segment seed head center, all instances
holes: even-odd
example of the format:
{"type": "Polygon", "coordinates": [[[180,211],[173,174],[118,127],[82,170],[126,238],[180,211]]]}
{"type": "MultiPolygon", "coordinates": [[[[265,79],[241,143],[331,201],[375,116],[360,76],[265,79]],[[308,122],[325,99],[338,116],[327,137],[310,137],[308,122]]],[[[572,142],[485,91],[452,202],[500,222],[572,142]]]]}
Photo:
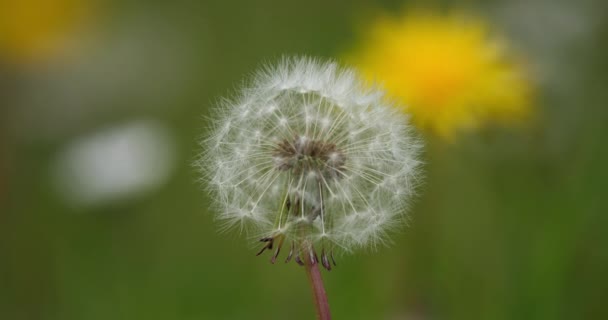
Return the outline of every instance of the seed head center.
{"type": "Polygon", "coordinates": [[[344,165],[346,158],[343,152],[333,143],[320,140],[314,140],[304,136],[296,136],[292,139],[285,139],[278,143],[275,148],[273,154],[276,169],[283,171],[291,170],[297,174],[312,172],[317,172],[322,174],[327,178],[332,178],[339,177],[339,173],[344,165]]]}

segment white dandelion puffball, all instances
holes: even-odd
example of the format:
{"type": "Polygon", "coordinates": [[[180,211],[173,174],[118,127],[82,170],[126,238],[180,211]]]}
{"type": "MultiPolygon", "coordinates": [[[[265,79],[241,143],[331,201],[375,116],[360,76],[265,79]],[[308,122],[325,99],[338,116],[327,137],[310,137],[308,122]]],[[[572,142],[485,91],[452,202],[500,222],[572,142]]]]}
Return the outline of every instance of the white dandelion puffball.
{"type": "Polygon", "coordinates": [[[233,100],[226,100],[217,107],[210,135],[202,144],[204,151],[198,162],[218,207],[218,217],[226,228],[237,227],[257,237],[264,245],[258,255],[266,249],[275,249],[271,262],[275,262],[284,243],[289,249],[286,260],[321,262],[329,270],[334,249],[349,251],[357,248],[374,247],[387,241],[387,231],[398,225],[419,178],[421,141],[414,137],[407,116],[386,102],[383,91],[366,87],[351,69],[341,69],[333,62],[324,63],[308,58],[282,59],[278,66],[264,68],[256,74],[251,83],[233,100]],[[320,261],[314,248],[322,253],[320,261]]]}

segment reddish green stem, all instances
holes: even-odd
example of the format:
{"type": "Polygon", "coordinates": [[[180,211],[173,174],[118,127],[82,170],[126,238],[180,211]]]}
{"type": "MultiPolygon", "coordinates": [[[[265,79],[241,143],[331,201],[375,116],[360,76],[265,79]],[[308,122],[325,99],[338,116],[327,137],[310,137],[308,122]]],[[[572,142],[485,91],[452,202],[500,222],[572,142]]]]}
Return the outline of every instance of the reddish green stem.
{"type": "Polygon", "coordinates": [[[311,287],[313,295],[314,302],[317,310],[317,316],[319,320],[330,320],[331,316],[329,306],[325,289],[323,283],[318,263],[315,259],[305,258],[305,267],[307,274],[311,287]]]}

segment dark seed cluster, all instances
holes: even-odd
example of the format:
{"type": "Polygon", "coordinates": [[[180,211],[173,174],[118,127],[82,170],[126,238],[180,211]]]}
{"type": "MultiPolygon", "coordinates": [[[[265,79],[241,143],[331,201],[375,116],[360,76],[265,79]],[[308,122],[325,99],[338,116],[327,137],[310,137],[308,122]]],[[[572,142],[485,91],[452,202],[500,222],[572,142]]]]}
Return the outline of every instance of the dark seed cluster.
{"type": "Polygon", "coordinates": [[[297,175],[307,171],[317,171],[324,175],[325,178],[337,178],[342,170],[346,160],[344,153],[333,143],[320,140],[312,140],[302,136],[295,136],[293,140],[286,139],[280,142],[276,147],[273,154],[276,168],[282,171],[292,170],[293,173],[297,175]]]}

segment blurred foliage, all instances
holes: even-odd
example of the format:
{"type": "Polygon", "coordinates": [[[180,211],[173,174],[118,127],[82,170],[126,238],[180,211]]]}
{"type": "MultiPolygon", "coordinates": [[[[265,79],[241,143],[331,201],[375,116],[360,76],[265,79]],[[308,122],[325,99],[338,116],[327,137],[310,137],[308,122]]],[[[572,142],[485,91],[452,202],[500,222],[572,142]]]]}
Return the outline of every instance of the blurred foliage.
{"type": "Polygon", "coordinates": [[[22,0],[18,1],[8,0],[1,0],[0,5],[0,58],[16,63],[30,63],[57,54],[70,46],[69,39],[87,25],[86,21],[92,17],[90,12],[94,10],[93,1],[63,0],[22,0]]]}
{"type": "MultiPolygon", "coordinates": [[[[395,1],[376,3],[357,1],[180,1],[159,3],[133,0],[95,6],[95,24],[69,56],[28,64],[0,63],[0,319],[312,319],[314,312],[304,271],[295,265],[271,265],[236,234],[218,234],[209,202],[191,165],[198,152],[197,140],[205,131],[205,117],[216,99],[260,64],[290,53],[337,58],[354,42],[357,24],[381,11],[399,11],[405,4],[395,1]],[[167,182],[147,194],[91,207],[72,206],[59,194],[50,171],[60,149],[78,137],[131,119],[152,118],[167,124],[175,136],[178,168],[167,182]]],[[[604,299],[608,296],[608,245],[606,205],[608,113],[606,106],[608,11],[603,1],[504,1],[480,2],[442,2],[442,6],[474,9],[503,30],[534,65],[539,79],[538,122],[519,130],[490,129],[466,136],[450,146],[429,137],[425,156],[428,180],[411,212],[411,224],[395,237],[393,245],[378,252],[339,257],[337,268],[324,275],[335,319],[607,319],[604,299]]]]}

